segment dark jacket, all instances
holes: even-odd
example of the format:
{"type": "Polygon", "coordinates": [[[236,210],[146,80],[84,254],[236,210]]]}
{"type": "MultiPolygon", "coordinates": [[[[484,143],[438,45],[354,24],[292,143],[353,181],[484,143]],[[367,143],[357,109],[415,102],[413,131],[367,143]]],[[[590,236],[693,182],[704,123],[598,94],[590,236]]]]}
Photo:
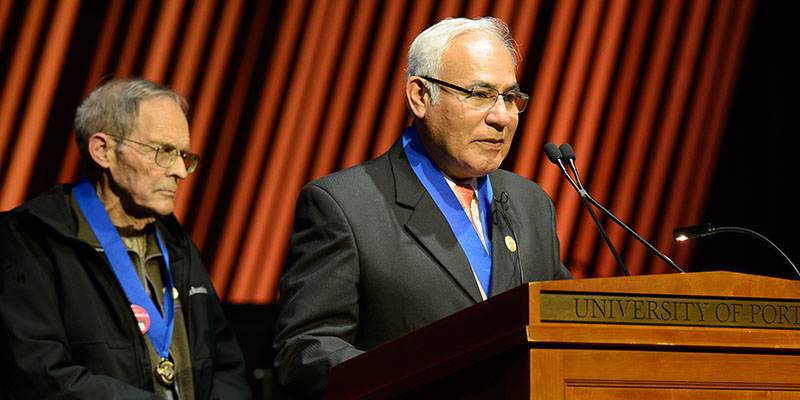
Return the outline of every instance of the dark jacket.
{"type": "MultiPolygon", "coordinates": [[[[123,399],[143,399],[158,398],[153,392],[153,374],[144,337],[140,333],[129,303],[106,258],[92,246],[76,237],[77,224],[65,200],[72,186],[60,185],[11,211],[0,214],[0,354],[3,372],[0,376],[0,398],[19,399],[50,398],[123,399]]],[[[196,399],[250,399],[250,390],[244,378],[243,356],[231,328],[224,317],[217,295],[194,244],[173,215],[158,218],[156,223],[170,257],[170,265],[175,287],[179,292],[187,327],[196,399]]]]}
{"type": "MultiPolygon", "coordinates": [[[[400,137],[388,152],[377,158],[310,183],[299,194],[285,267],[280,283],[281,293],[275,331],[276,365],[280,382],[296,394],[318,397],[326,387],[331,368],[338,363],[404,334],[482,301],[481,296],[468,260],[440,209],[414,173],[406,157],[400,137]]],[[[489,174],[494,194],[491,229],[492,252],[491,295],[495,295],[525,282],[572,278],[560,260],[554,208],[549,196],[534,182],[507,171],[498,170],[489,174]],[[513,236],[516,246],[506,244],[513,236]]]]}

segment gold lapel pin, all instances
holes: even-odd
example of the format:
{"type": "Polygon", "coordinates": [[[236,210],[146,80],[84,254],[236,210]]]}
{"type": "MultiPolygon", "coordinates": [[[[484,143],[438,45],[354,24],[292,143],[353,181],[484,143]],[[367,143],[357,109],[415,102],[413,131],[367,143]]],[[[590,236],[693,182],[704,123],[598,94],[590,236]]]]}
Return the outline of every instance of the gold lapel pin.
{"type": "Polygon", "coordinates": [[[505,237],[505,243],[508,249],[512,253],[516,251],[517,247],[517,245],[513,237],[512,237],[508,235],[506,236],[505,237]]]}

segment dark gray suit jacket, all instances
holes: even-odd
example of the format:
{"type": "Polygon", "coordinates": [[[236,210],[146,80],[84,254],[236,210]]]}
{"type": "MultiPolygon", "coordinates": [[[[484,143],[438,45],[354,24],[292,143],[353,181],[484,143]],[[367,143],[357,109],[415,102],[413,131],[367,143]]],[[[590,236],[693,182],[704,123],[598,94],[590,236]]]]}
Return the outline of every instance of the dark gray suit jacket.
{"type": "MultiPolygon", "coordinates": [[[[297,393],[316,396],[325,389],[331,367],[360,353],[481,301],[480,292],[466,256],[442,213],[411,169],[399,138],[388,152],[373,160],[327,176],[305,186],[298,197],[295,220],[280,286],[279,313],[275,328],[276,365],[280,382],[297,393]]],[[[526,282],[572,278],[559,259],[559,243],[556,234],[554,207],[548,195],[536,183],[507,171],[499,170],[489,174],[494,194],[491,234],[492,256],[491,296],[526,282]],[[516,238],[517,250],[511,253],[505,242],[506,235],[516,238]]]]}

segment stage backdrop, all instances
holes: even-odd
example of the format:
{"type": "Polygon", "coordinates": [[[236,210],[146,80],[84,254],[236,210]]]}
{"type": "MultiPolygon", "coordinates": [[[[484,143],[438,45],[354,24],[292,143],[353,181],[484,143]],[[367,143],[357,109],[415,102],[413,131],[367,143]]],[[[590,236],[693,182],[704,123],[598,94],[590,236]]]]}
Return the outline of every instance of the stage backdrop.
{"type": "MultiPolygon", "coordinates": [[[[0,0],[0,210],[8,210],[56,183],[74,181],[81,168],[72,130],[72,116],[81,99],[107,76],[139,75],[167,85],[186,96],[191,104],[192,150],[203,156],[198,171],[180,185],[175,213],[199,246],[221,297],[232,303],[268,303],[274,301],[298,191],[308,181],[384,153],[409,121],[403,95],[406,49],[416,34],[444,17],[493,15],[508,21],[520,47],[519,83],[533,99],[521,119],[513,148],[504,167],[539,182],[556,202],[563,259],[576,277],[619,275],[616,264],[574,191],[541,153],[545,142],[572,143],[585,186],[594,197],[682,266],[690,258],[691,246],[674,247],[671,237],[672,228],[701,222],[755,6],[754,0],[727,1],[573,0],[415,1],[339,0],[246,1],[242,0],[152,1],[0,0]]],[[[665,273],[671,269],[604,217],[605,226],[632,274],[665,273]]]]}

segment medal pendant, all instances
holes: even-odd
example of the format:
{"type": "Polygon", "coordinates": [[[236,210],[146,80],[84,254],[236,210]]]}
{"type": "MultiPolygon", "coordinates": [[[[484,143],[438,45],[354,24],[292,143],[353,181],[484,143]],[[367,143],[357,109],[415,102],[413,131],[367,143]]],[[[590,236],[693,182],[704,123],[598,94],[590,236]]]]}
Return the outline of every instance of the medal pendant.
{"type": "Polygon", "coordinates": [[[156,377],[160,383],[166,386],[170,387],[174,384],[175,370],[173,362],[167,359],[162,359],[157,366],[154,371],[156,377]]]}

